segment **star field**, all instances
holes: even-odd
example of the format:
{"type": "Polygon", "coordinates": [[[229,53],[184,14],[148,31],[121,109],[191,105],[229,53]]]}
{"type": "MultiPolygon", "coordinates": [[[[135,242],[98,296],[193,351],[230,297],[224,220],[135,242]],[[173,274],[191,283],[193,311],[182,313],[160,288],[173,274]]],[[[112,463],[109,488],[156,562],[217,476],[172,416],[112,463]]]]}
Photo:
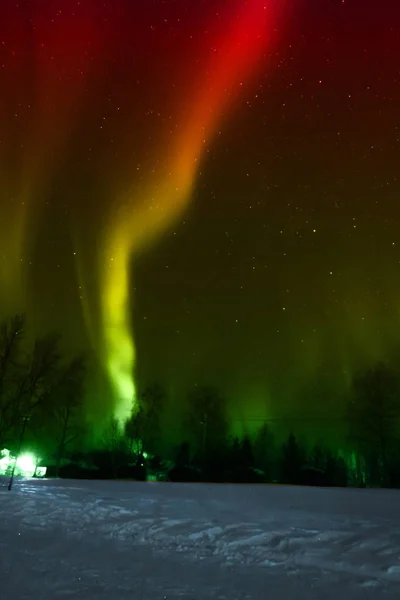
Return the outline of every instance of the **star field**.
{"type": "MultiPolygon", "coordinates": [[[[308,0],[294,2],[205,0],[191,3],[186,0],[145,2],[35,1],[28,4],[5,0],[0,9],[0,270],[3,312],[26,308],[37,329],[61,328],[69,347],[94,347],[98,353],[98,378],[124,379],[128,396],[137,387],[159,380],[169,391],[172,404],[179,403],[193,383],[216,384],[227,395],[234,418],[313,415],[332,418],[340,414],[343,396],[355,370],[379,359],[396,360],[398,346],[400,253],[399,222],[400,94],[399,35],[400,9],[394,1],[308,0]]],[[[109,410],[122,391],[113,385],[103,393],[93,392],[88,404],[109,410]]]]}

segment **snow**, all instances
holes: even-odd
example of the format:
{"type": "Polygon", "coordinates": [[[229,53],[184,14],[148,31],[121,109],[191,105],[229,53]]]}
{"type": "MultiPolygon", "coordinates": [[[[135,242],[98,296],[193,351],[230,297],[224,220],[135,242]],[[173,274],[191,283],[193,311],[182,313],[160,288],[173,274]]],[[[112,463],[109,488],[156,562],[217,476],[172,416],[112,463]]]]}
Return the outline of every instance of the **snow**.
{"type": "Polygon", "coordinates": [[[191,600],[286,599],[354,600],[369,598],[400,599],[400,492],[388,490],[328,489],[281,486],[224,485],[55,480],[26,480],[17,478],[12,491],[8,492],[6,479],[0,479],[0,598],[48,600],[60,598],[160,600],[184,599],[191,600]]]}

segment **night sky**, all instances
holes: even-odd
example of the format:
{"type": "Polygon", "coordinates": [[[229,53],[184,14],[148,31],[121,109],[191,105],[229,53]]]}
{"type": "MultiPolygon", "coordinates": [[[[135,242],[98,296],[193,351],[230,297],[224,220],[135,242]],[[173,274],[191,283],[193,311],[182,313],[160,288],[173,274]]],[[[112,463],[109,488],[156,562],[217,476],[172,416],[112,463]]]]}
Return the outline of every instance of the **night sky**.
{"type": "Polygon", "coordinates": [[[344,393],[353,373],[367,364],[397,356],[400,315],[400,171],[400,3],[392,0],[177,0],[1,0],[0,13],[0,276],[2,315],[25,309],[36,333],[56,328],[63,333],[67,352],[95,349],[97,370],[88,393],[88,407],[102,414],[117,406],[117,417],[127,411],[132,393],[157,380],[168,390],[172,406],[179,405],[191,385],[214,384],[228,397],[232,419],[250,421],[264,417],[333,419],[341,415],[344,393]]]}

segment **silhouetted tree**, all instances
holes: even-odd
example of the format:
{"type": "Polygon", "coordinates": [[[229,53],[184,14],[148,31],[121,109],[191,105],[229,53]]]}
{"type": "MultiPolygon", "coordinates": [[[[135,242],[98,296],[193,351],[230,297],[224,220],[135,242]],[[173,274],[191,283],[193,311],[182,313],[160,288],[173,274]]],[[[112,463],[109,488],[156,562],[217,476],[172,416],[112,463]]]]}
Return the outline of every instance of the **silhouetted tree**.
{"type": "Polygon", "coordinates": [[[141,455],[143,451],[144,423],[146,418],[143,407],[141,405],[132,409],[132,413],[125,423],[125,434],[129,442],[129,449],[130,453],[134,452],[139,455],[141,455]]]}
{"type": "Polygon", "coordinates": [[[348,469],[349,477],[351,477],[351,483],[359,487],[366,487],[366,465],[365,456],[358,450],[352,453],[348,462],[348,469]]]}
{"type": "Polygon", "coordinates": [[[230,466],[234,467],[240,462],[241,448],[241,444],[240,440],[238,436],[235,436],[231,442],[230,455],[232,465],[230,466]]]}
{"type": "Polygon", "coordinates": [[[188,395],[189,409],[186,420],[187,425],[193,436],[197,450],[201,456],[204,462],[208,455],[218,446],[225,442],[227,436],[226,403],[225,399],[216,388],[209,386],[195,387],[188,395]]]}
{"type": "Polygon", "coordinates": [[[177,468],[188,467],[190,464],[190,444],[186,441],[180,444],[177,449],[176,454],[175,464],[177,468]]]}
{"type": "Polygon", "coordinates": [[[1,387],[0,392],[0,440],[2,446],[12,433],[15,437],[22,421],[27,422],[37,408],[47,402],[54,384],[60,359],[59,344],[59,336],[55,334],[48,334],[36,340],[31,352],[26,352],[22,345],[25,321],[23,317],[19,315],[3,323],[0,334],[1,387]]]}
{"type": "Polygon", "coordinates": [[[390,470],[390,461],[393,448],[396,438],[400,409],[399,381],[394,373],[384,363],[379,363],[375,367],[368,369],[366,373],[354,380],[352,396],[348,407],[349,427],[349,436],[355,447],[365,458],[369,474],[369,479],[371,483],[387,484],[390,470]]]}
{"type": "Polygon", "coordinates": [[[125,434],[129,441],[130,450],[136,452],[139,460],[144,451],[152,453],[156,452],[161,432],[160,421],[165,404],[166,398],[165,392],[161,386],[157,384],[153,384],[145,389],[133,405],[131,414],[125,424],[125,434]]]}
{"type": "Polygon", "coordinates": [[[31,414],[39,405],[43,405],[49,401],[52,390],[57,381],[58,370],[61,357],[59,347],[60,336],[56,334],[48,334],[35,341],[32,353],[28,357],[25,363],[15,399],[15,405],[22,414],[31,414]]]}
{"type": "Polygon", "coordinates": [[[389,485],[393,488],[400,488],[400,439],[398,439],[394,445],[394,458],[391,465],[389,485]]]}
{"type": "Polygon", "coordinates": [[[83,357],[76,357],[62,370],[58,379],[52,391],[51,396],[52,403],[51,410],[53,424],[56,443],[56,476],[58,476],[61,462],[67,450],[83,435],[84,429],[84,416],[82,411],[84,395],[84,385],[86,374],[86,364],[83,357]]]}
{"type": "Polygon", "coordinates": [[[20,364],[22,360],[22,345],[25,335],[26,321],[25,316],[21,314],[16,315],[3,321],[0,326],[0,450],[4,447],[11,429],[15,426],[18,419],[18,415],[14,404],[15,389],[18,379],[20,364]]]}
{"type": "Polygon", "coordinates": [[[347,486],[348,478],[347,466],[343,458],[340,457],[337,452],[334,452],[330,449],[326,448],[319,444],[316,444],[310,454],[306,464],[301,470],[301,476],[300,481],[302,485],[331,486],[347,486]]]}
{"type": "Polygon", "coordinates": [[[166,393],[162,386],[156,383],[147,387],[143,392],[140,399],[140,403],[144,413],[143,436],[143,445],[146,452],[155,454],[159,448],[159,441],[161,433],[161,420],[163,412],[165,408],[166,398],[166,393]]]}
{"type": "MultiPolygon", "coordinates": [[[[38,408],[35,412],[30,420],[24,436],[23,449],[23,453],[33,454],[36,458],[40,460],[40,464],[47,465],[55,459],[56,459],[55,446],[54,422],[50,413],[46,411],[42,411],[38,408]]],[[[17,451],[18,437],[16,435],[15,439],[8,445],[13,454],[17,451]]],[[[55,476],[55,468],[50,471],[55,476]]]]}
{"type": "Polygon", "coordinates": [[[168,480],[176,482],[181,482],[198,481],[202,479],[202,477],[199,469],[195,467],[192,463],[190,455],[190,444],[186,441],[180,444],[176,449],[175,462],[173,467],[168,472],[168,480]]]}
{"type": "Polygon", "coordinates": [[[255,462],[251,440],[247,435],[241,440],[235,436],[230,446],[229,459],[229,464],[227,464],[226,475],[229,481],[236,483],[254,483],[262,480],[259,474],[256,474],[255,466],[255,462]]]}
{"type": "Polygon", "coordinates": [[[264,423],[257,432],[254,443],[253,448],[256,466],[264,472],[264,479],[269,482],[274,480],[275,475],[274,470],[275,453],[276,455],[274,435],[267,423],[264,423]]]}
{"type": "MultiPolygon", "coordinates": [[[[114,479],[117,475],[118,460],[118,456],[123,449],[123,437],[120,425],[116,418],[111,418],[108,422],[104,430],[103,437],[103,446],[109,458],[109,465],[111,469],[111,474],[114,479]]],[[[104,464],[99,464],[100,468],[104,468],[104,464]]],[[[100,460],[103,457],[99,456],[100,460]]]]}
{"type": "Polygon", "coordinates": [[[309,461],[312,468],[322,471],[326,471],[327,456],[327,452],[320,444],[316,444],[312,450],[309,461]]]}
{"type": "Polygon", "coordinates": [[[348,482],[348,471],[347,466],[343,458],[339,456],[335,453],[327,449],[326,458],[325,471],[327,484],[333,486],[339,487],[343,487],[347,486],[348,482]]]}
{"type": "Polygon", "coordinates": [[[300,478],[301,470],[305,463],[305,453],[303,448],[301,447],[293,433],[291,433],[282,447],[282,454],[280,464],[281,480],[283,483],[294,484],[299,484],[300,478]]]}
{"type": "Polygon", "coordinates": [[[255,461],[251,441],[248,436],[245,436],[240,445],[240,452],[239,467],[244,469],[255,468],[255,461]]]}

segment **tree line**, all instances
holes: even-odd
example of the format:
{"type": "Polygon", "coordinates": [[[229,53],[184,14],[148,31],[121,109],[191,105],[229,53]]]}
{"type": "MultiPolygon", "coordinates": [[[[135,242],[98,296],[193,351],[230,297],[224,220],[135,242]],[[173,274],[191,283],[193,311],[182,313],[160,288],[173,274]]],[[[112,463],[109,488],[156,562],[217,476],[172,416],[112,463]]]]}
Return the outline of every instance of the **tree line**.
{"type": "Polygon", "coordinates": [[[91,444],[84,406],[85,388],[89,365],[87,357],[81,355],[63,360],[59,335],[49,333],[29,344],[25,315],[15,315],[0,325],[0,447],[16,451],[23,423],[28,423],[30,446],[35,445],[49,466],[48,474],[56,476],[94,478],[164,479],[174,481],[199,481],[249,483],[271,482],[306,485],[341,486],[346,485],[400,487],[400,436],[399,432],[400,398],[399,376],[383,361],[354,377],[347,404],[345,416],[348,427],[348,437],[336,449],[320,443],[310,446],[291,432],[286,439],[278,441],[273,425],[264,422],[254,434],[241,437],[232,436],[225,397],[213,386],[195,386],[188,395],[186,404],[175,417],[182,421],[182,433],[167,449],[163,442],[168,435],[163,426],[168,397],[162,386],[155,384],[149,386],[137,396],[130,416],[123,425],[112,419],[106,424],[100,440],[91,444]]]}
{"type": "Polygon", "coordinates": [[[18,314],[0,323],[0,450],[6,448],[15,452],[18,444],[22,422],[29,421],[30,434],[37,442],[39,447],[44,439],[51,437],[55,462],[57,471],[65,454],[84,434],[84,387],[87,370],[87,359],[81,355],[73,357],[69,360],[63,360],[60,345],[60,336],[55,333],[50,333],[38,338],[30,345],[28,340],[25,315],[18,314]]]}

